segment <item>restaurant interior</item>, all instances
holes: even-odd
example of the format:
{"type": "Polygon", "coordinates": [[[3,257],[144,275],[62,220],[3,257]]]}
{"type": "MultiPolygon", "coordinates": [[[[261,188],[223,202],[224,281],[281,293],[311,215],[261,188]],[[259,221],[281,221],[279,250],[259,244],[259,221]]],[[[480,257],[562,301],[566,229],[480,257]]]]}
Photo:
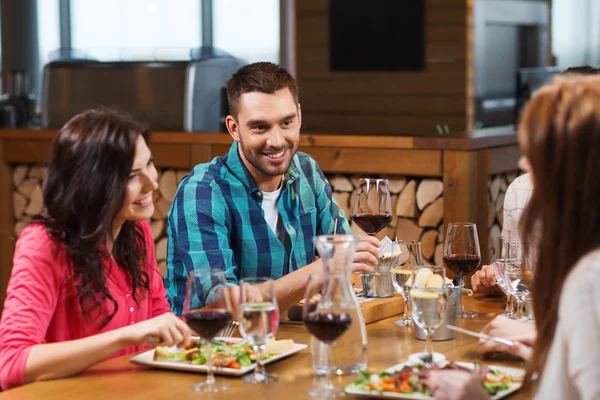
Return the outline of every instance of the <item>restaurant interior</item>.
{"type": "MultiPolygon", "coordinates": [[[[554,314],[542,314],[539,270],[534,276],[532,265],[545,258],[534,250],[531,228],[512,220],[525,184],[531,194],[530,175],[542,179],[530,154],[537,154],[518,124],[545,117],[534,113],[531,99],[561,78],[567,68],[600,65],[600,0],[133,0],[0,0],[1,79],[0,94],[0,331],[0,400],[95,398],[359,398],[599,398],[600,386],[568,377],[548,382],[559,371],[543,366],[556,356],[551,334],[541,335],[537,331],[565,333],[560,296],[543,298],[554,314]],[[144,280],[121,265],[124,258],[105,249],[117,240],[103,238],[98,259],[122,269],[126,285],[133,283],[134,300],[109,299],[132,312],[140,305],[135,285],[157,281],[178,319],[161,322],[184,333],[166,337],[150,330],[126,352],[123,347],[89,347],[81,355],[99,354],[94,362],[74,361],[80,340],[99,346],[107,330],[80,317],[79,305],[56,312],[74,278],[66,272],[36,271],[36,240],[26,238],[43,219],[51,239],[73,247],[84,230],[51,235],[58,211],[44,203],[59,191],[59,180],[60,136],[68,136],[75,116],[89,110],[107,110],[149,126],[152,135],[146,140],[156,177],[143,229],[149,233],[150,262],[158,272],[144,280]],[[266,217],[267,190],[255,179],[267,173],[256,166],[238,136],[245,126],[238,122],[250,89],[233,102],[229,80],[249,65],[275,63],[296,80],[296,98],[289,85],[257,94],[269,98],[284,91],[297,105],[289,124],[302,123],[297,147],[322,173],[324,187],[311,201],[327,200],[326,216],[319,203],[307,212],[303,197],[312,193],[298,190],[302,229],[317,220],[314,235],[299,245],[282,211],[286,182],[274,204],[277,228],[264,237],[255,222],[246,225],[243,208],[261,205],[266,217]],[[194,197],[191,184],[220,165],[236,159],[258,192],[247,197],[256,204],[246,207],[235,188],[224,201],[194,197]],[[292,275],[269,271],[260,257],[253,277],[243,265],[253,248],[259,253],[282,246],[287,272],[314,262],[318,273],[292,275]],[[210,244],[193,230],[231,229],[217,243],[236,268],[215,267],[215,257],[194,254],[210,244]],[[211,214],[212,226],[202,226],[200,208],[226,209],[224,222],[211,214]],[[309,247],[313,258],[298,266],[293,255],[309,247]],[[39,281],[58,279],[56,293],[46,293],[39,281]],[[359,257],[377,243],[373,266],[359,257]],[[57,339],[73,340],[72,349],[50,348],[57,339]],[[193,297],[205,297],[196,308],[212,310],[192,312],[193,297]],[[27,285],[37,285],[32,299],[25,296],[27,285]],[[287,229],[289,242],[273,243],[287,229]],[[83,319],[86,333],[76,332],[83,319]]],[[[95,271],[99,293],[83,263],[74,259],[77,291],[105,294],[112,269],[95,271]]],[[[71,216],[103,209],[63,200],[71,216]]],[[[101,199],[126,198],[106,185],[97,195],[101,199]]],[[[299,185],[320,178],[300,167],[299,185]]],[[[116,155],[95,161],[98,165],[118,163],[116,155]]],[[[283,135],[283,124],[261,135],[283,135]]],[[[205,187],[220,187],[224,174],[205,187]]],[[[573,264],[594,245],[583,252],[563,263],[573,264]]],[[[262,155],[276,168],[274,154],[262,155]]],[[[78,166],[65,164],[75,178],[78,166]]],[[[524,209],[528,223],[535,212],[524,209]]],[[[275,226],[259,217],[262,227],[275,226]]],[[[276,179],[288,180],[288,169],[276,179]]],[[[555,180],[570,179],[567,171],[555,180]]]]}

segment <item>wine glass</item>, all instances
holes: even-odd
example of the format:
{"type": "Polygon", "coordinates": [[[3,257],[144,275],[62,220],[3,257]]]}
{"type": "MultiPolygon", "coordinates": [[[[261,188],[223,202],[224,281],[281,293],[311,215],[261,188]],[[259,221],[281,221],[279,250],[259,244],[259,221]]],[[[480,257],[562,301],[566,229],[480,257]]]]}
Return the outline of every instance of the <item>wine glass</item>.
{"type": "Polygon", "coordinates": [[[388,179],[361,178],[358,183],[357,193],[355,199],[352,212],[352,219],[368,236],[374,236],[389,224],[392,220],[391,203],[388,179]]]}
{"type": "Polygon", "coordinates": [[[240,281],[240,301],[239,328],[242,335],[253,347],[256,355],[256,368],[254,373],[243,377],[244,381],[250,383],[269,383],[277,380],[278,376],[266,372],[263,360],[263,352],[266,345],[275,335],[277,331],[279,323],[279,311],[277,301],[275,294],[274,283],[272,279],[264,277],[253,277],[251,278],[245,278],[240,281]]]}
{"type": "MultiPolygon", "coordinates": [[[[443,262],[446,268],[453,272],[456,276],[453,281],[455,286],[459,286],[461,278],[464,281],[467,275],[475,271],[481,260],[481,256],[476,224],[472,223],[467,223],[459,222],[457,223],[449,223],[444,247],[443,262]]],[[[473,318],[478,314],[464,309],[462,294],[459,310],[458,318],[473,318]]]]}
{"type": "Polygon", "coordinates": [[[443,322],[445,318],[447,300],[447,289],[445,281],[445,268],[436,266],[417,266],[412,269],[409,296],[412,308],[412,316],[414,323],[424,331],[426,338],[426,355],[423,359],[424,363],[431,366],[433,362],[433,348],[432,337],[435,331],[443,322]]]}
{"type": "Polygon", "coordinates": [[[513,310],[513,297],[507,288],[504,278],[504,270],[506,257],[507,247],[509,243],[520,243],[520,238],[516,236],[499,236],[498,241],[497,256],[493,265],[496,282],[507,297],[507,301],[505,311],[502,315],[503,315],[511,319],[516,319],[516,314],[513,310]]]}
{"type": "Polygon", "coordinates": [[[404,300],[404,311],[402,319],[394,321],[393,325],[400,327],[404,327],[413,326],[413,321],[410,315],[409,299],[408,297],[410,289],[412,269],[417,266],[421,266],[424,264],[421,249],[421,245],[420,241],[412,241],[407,243],[403,241],[395,241],[392,246],[392,259],[390,273],[391,271],[393,285],[396,292],[402,296],[404,300]]]}
{"type": "Polygon", "coordinates": [[[188,279],[184,304],[184,315],[186,323],[204,340],[206,346],[208,371],[206,381],[192,385],[191,389],[198,392],[218,392],[228,389],[230,384],[215,381],[212,364],[212,342],[217,333],[229,323],[232,317],[232,306],[225,276],[224,271],[207,268],[190,271],[188,279]],[[209,302],[208,307],[202,307],[209,302]]]}
{"type": "Polygon", "coordinates": [[[504,277],[507,289],[514,297],[517,301],[517,319],[525,319],[523,311],[524,302],[531,296],[531,290],[530,283],[533,275],[532,264],[528,258],[523,253],[523,245],[520,242],[516,243],[508,243],[507,246],[504,273],[504,277]]]}
{"type": "Polygon", "coordinates": [[[310,396],[321,398],[333,398],[344,395],[344,390],[333,385],[331,378],[332,371],[331,364],[331,349],[339,338],[347,331],[352,322],[350,305],[345,300],[342,291],[346,288],[336,279],[325,279],[324,274],[311,274],[306,285],[303,310],[303,322],[309,333],[324,344],[327,348],[325,352],[327,356],[325,383],[309,390],[310,396]],[[320,301],[316,308],[310,301],[320,290],[324,283],[326,287],[323,292],[328,301],[320,301]]]}

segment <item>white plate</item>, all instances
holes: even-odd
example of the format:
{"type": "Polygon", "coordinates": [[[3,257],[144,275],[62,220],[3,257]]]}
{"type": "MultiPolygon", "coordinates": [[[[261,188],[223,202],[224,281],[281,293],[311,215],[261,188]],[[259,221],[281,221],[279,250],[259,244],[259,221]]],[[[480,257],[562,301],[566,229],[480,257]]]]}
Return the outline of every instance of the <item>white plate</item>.
{"type": "MultiPolygon", "coordinates": [[[[182,361],[154,361],[154,349],[148,351],[135,356],[130,359],[130,362],[151,367],[165,369],[181,371],[206,373],[209,368],[205,365],[198,365],[186,363],[182,361]]],[[[240,369],[235,369],[223,367],[213,368],[214,373],[221,375],[240,376],[252,371],[256,366],[256,362],[251,365],[240,369]]],[[[266,365],[296,353],[306,348],[306,344],[295,343],[292,350],[273,356],[264,362],[266,365]]],[[[235,342],[244,341],[244,339],[238,338],[220,338],[218,337],[214,340],[221,340],[231,342],[235,342]]],[[[173,346],[170,351],[178,351],[173,346]]]]}
{"type": "MultiPolygon", "coordinates": [[[[388,399],[433,399],[433,397],[415,394],[408,394],[389,392],[383,392],[359,390],[351,384],[345,387],[345,392],[350,395],[367,396],[371,398],[388,399]]],[[[506,373],[514,377],[523,378],[526,372],[522,369],[503,367],[499,366],[489,365],[488,367],[495,370],[506,373]]],[[[501,399],[511,394],[520,389],[522,383],[517,383],[508,389],[500,392],[491,397],[492,400],[501,399]]],[[[393,372],[401,369],[406,365],[413,365],[409,362],[405,362],[386,369],[387,372],[393,372]]],[[[474,368],[474,363],[458,362],[454,363],[469,368],[474,368]]]]}
{"type": "MultiPolygon", "coordinates": [[[[427,355],[429,354],[425,352],[417,352],[419,353],[414,353],[408,356],[408,361],[415,363],[423,363],[422,358],[427,355]]],[[[446,360],[446,357],[442,354],[434,351],[433,356],[433,363],[436,364],[440,363],[446,360]]]]}

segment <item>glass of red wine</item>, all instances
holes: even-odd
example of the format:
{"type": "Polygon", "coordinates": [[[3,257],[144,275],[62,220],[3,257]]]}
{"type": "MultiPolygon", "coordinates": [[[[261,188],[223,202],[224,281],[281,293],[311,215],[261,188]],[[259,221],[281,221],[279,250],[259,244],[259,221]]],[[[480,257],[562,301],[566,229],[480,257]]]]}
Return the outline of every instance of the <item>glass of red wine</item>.
{"type": "Polygon", "coordinates": [[[219,392],[227,389],[231,384],[215,381],[212,365],[212,341],[220,330],[227,326],[232,317],[232,305],[226,283],[224,271],[207,268],[190,271],[187,285],[184,306],[184,315],[186,323],[204,340],[205,344],[208,370],[206,381],[191,385],[191,390],[199,392],[219,392]]]}
{"type": "Polygon", "coordinates": [[[327,368],[324,383],[309,390],[309,395],[319,398],[334,398],[345,395],[343,388],[334,386],[330,379],[333,371],[331,360],[331,349],[339,338],[346,332],[352,323],[351,310],[351,304],[344,300],[348,296],[344,295],[345,286],[340,284],[339,280],[327,278],[326,280],[323,274],[312,274],[309,278],[306,287],[303,310],[303,322],[309,333],[324,344],[327,348],[325,352],[327,356],[327,368]],[[319,305],[315,307],[311,300],[321,289],[325,285],[319,305]]]}
{"type": "MultiPolygon", "coordinates": [[[[457,222],[449,223],[444,246],[443,260],[444,266],[456,275],[453,281],[455,286],[460,285],[460,281],[465,280],[468,275],[474,272],[479,265],[481,260],[481,256],[476,224],[467,222],[457,222]]],[[[458,318],[472,318],[478,315],[476,313],[465,310],[461,295],[461,302],[458,315],[458,318]]]]}
{"type": "Polygon", "coordinates": [[[358,183],[357,191],[352,212],[352,219],[368,236],[374,236],[388,225],[389,225],[392,219],[391,203],[388,179],[361,178],[358,183]]]}

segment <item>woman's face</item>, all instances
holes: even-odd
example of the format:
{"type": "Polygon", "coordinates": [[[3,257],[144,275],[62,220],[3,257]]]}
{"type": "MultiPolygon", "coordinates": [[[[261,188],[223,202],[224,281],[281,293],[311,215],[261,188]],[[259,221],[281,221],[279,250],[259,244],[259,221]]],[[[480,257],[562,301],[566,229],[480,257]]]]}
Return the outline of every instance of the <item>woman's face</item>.
{"type": "Polygon", "coordinates": [[[138,135],[136,143],[136,152],[132,168],[126,190],[126,196],[124,205],[116,219],[120,221],[133,221],[149,219],[153,215],[154,209],[153,198],[152,194],[158,188],[157,177],[157,171],[153,163],[151,152],[142,136],[138,135]]]}

